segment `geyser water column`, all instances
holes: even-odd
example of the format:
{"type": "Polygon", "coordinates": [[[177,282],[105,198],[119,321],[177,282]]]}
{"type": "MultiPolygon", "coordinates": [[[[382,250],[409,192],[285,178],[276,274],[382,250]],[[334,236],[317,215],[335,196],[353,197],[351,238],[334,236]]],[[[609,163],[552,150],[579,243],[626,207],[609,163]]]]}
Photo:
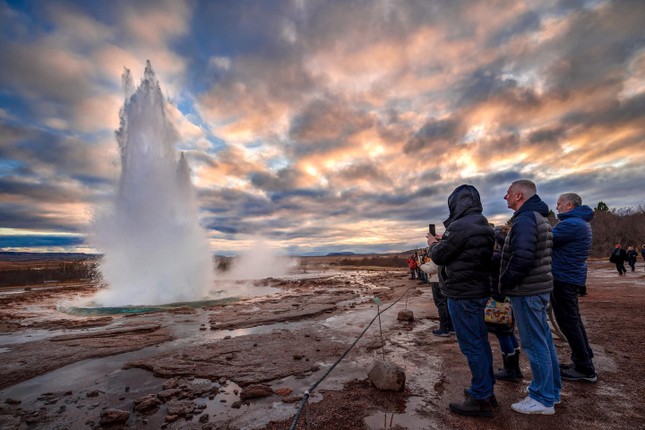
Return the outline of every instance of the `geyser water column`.
{"type": "Polygon", "coordinates": [[[98,292],[93,301],[100,306],[148,305],[203,300],[214,280],[212,253],[209,247],[205,230],[199,224],[197,206],[188,165],[183,153],[179,157],[175,146],[180,136],[166,115],[165,101],[157,79],[148,60],[140,86],[134,91],[129,70],[125,70],[123,77],[125,102],[120,112],[120,128],[116,133],[121,159],[120,184],[111,207],[96,212],[89,239],[104,256],[100,264],[100,270],[107,287],[98,292]]]}

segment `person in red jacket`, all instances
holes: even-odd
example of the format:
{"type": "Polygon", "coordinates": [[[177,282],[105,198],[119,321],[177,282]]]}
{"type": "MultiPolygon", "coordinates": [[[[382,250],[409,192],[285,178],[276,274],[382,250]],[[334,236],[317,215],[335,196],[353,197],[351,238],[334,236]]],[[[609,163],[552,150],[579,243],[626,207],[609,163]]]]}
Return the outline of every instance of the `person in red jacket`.
{"type": "Polygon", "coordinates": [[[410,256],[407,261],[409,265],[410,273],[410,280],[415,280],[416,278],[417,261],[416,254],[410,256]]]}

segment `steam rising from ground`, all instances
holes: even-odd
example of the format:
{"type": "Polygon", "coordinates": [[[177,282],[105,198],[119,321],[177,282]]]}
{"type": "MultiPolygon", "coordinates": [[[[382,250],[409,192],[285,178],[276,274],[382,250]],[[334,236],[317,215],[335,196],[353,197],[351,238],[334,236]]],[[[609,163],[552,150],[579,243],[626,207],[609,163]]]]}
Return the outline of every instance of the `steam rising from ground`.
{"type": "Polygon", "coordinates": [[[180,137],[166,115],[165,102],[159,84],[149,62],[147,62],[143,80],[134,92],[130,72],[126,70],[123,76],[125,102],[120,114],[121,125],[116,134],[121,156],[121,172],[118,192],[111,208],[101,211],[95,215],[90,240],[105,255],[99,267],[108,287],[97,294],[94,301],[101,306],[117,306],[171,303],[204,299],[214,280],[212,252],[208,244],[206,232],[198,223],[198,211],[188,165],[183,155],[178,156],[175,145],[180,137]]]}
{"type": "Polygon", "coordinates": [[[251,280],[262,279],[271,277],[278,278],[288,274],[290,270],[297,266],[298,259],[284,255],[269,246],[262,240],[257,243],[255,247],[241,252],[239,256],[233,260],[228,270],[218,275],[218,279],[235,280],[251,280]]]}

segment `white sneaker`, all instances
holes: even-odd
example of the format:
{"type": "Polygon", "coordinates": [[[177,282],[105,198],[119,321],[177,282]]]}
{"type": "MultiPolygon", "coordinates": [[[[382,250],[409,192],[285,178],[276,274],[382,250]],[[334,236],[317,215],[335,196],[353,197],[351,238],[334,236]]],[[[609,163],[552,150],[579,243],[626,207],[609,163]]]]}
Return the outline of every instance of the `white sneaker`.
{"type": "Polygon", "coordinates": [[[536,414],[551,415],[555,414],[555,410],[553,406],[549,407],[544,405],[538,401],[531,398],[528,396],[520,401],[511,405],[511,409],[517,412],[525,414],[536,414]]]}

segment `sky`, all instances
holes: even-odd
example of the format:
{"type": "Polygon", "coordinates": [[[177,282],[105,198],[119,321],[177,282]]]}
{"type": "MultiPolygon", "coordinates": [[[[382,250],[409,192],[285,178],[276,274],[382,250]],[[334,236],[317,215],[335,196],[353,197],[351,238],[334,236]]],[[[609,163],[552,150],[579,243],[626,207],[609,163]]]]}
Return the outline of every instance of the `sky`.
{"type": "Polygon", "coordinates": [[[382,253],[403,251],[424,246],[428,223],[440,224],[448,217],[447,196],[464,182],[479,188],[486,217],[495,224],[505,223],[512,214],[503,197],[510,183],[523,177],[535,181],[540,197],[553,209],[559,193],[576,192],[593,208],[600,200],[612,208],[645,206],[645,1],[528,0],[524,1],[417,0],[155,1],[0,1],[0,251],[65,252],[100,252],[85,240],[93,211],[113,200],[121,167],[115,133],[124,99],[121,77],[127,67],[138,82],[149,59],[168,100],[168,113],[181,137],[176,147],[187,158],[198,197],[200,216],[214,254],[235,254],[261,243],[292,255],[319,255],[331,252],[382,253]]]}

